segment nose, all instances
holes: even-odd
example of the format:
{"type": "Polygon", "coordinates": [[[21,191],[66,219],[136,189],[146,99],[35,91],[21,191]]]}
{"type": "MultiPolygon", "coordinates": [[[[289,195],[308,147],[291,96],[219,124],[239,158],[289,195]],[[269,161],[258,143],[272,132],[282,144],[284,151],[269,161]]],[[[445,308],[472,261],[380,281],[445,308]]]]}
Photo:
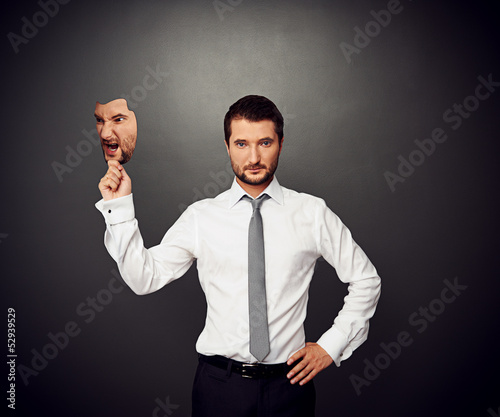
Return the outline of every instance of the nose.
{"type": "Polygon", "coordinates": [[[100,135],[102,139],[110,139],[112,136],[112,129],[110,124],[108,123],[103,123],[103,125],[100,132],[100,135]]]}
{"type": "Polygon", "coordinates": [[[255,165],[259,163],[261,158],[259,146],[254,146],[250,148],[249,162],[251,165],[255,165]]]}

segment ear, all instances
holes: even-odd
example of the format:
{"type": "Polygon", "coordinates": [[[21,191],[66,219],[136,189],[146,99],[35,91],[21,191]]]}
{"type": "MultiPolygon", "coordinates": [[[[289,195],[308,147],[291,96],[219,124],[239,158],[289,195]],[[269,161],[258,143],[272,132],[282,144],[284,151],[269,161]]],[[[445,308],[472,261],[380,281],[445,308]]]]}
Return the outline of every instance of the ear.
{"type": "Polygon", "coordinates": [[[226,147],[228,155],[230,155],[229,146],[227,142],[226,141],[225,139],[224,142],[224,143],[226,147]]]}
{"type": "Polygon", "coordinates": [[[281,154],[283,143],[284,139],[285,139],[283,135],[281,142],[280,140],[279,151],[279,155],[281,154]]]}

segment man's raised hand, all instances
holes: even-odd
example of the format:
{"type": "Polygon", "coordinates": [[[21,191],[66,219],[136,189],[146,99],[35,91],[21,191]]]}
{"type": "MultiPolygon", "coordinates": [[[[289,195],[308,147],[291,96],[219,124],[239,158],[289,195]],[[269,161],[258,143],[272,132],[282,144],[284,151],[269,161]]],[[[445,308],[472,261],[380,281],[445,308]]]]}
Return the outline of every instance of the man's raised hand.
{"type": "Polygon", "coordinates": [[[131,180],[122,165],[117,160],[108,160],[108,169],[104,177],[100,181],[98,187],[105,201],[111,200],[131,194],[131,180]]]}

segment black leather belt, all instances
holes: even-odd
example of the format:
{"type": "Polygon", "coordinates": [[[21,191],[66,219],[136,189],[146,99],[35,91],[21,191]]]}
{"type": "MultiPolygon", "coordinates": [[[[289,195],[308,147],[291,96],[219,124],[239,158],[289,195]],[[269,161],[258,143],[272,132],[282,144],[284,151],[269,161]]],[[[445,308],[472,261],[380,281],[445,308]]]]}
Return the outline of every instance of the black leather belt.
{"type": "Polygon", "coordinates": [[[227,358],[219,355],[211,356],[200,355],[199,356],[199,360],[208,364],[227,370],[230,365],[231,372],[236,373],[246,378],[266,378],[284,375],[288,373],[293,366],[289,366],[285,363],[273,364],[251,363],[246,363],[233,360],[227,358]]]}

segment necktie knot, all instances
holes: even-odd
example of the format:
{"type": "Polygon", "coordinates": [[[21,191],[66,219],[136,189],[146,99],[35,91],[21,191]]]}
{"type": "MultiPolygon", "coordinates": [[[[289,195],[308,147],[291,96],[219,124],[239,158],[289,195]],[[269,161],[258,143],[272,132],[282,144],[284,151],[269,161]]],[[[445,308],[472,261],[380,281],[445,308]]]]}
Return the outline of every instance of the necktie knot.
{"type": "Polygon", "coordinates": [[[256,199],[251,200],[253,211],[258,210],[259,210],[263,202],[270,197],[266,194],[264,194],[262,195],[256,199]]]}

